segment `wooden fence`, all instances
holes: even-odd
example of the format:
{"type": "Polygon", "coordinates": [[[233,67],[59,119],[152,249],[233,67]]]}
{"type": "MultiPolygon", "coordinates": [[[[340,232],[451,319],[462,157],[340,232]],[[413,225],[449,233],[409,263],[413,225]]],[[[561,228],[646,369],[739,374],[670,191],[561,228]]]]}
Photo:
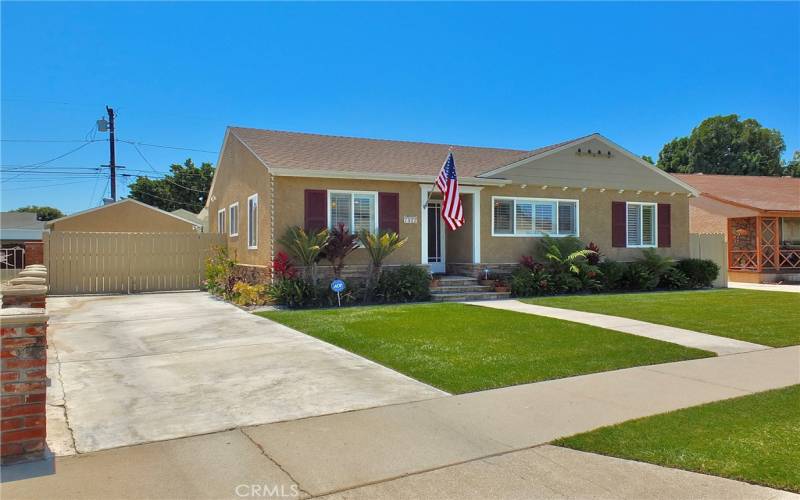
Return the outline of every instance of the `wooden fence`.
{"type": "Polygon", "coordinates": [[[690,256],[693,258],[713,260],[720,268],[718,277],[713,284],[714,287],[727,287],[728,279],[728,275],[727,246],[724,234],[720,233],[698,234],[692,233],[690,236],[690,256]]]}
{"type": "Polygon", "coordinates": [[[142,292],[198,289],[202,283],[205,261],[213,247],[224,242],[220,235],[204,233],[120,233],[116,232],[100,233],[55,231],[44,235],[44,247],[45,263],[49,271],[50,294],[80,294],[133,293],[142,292]]]}

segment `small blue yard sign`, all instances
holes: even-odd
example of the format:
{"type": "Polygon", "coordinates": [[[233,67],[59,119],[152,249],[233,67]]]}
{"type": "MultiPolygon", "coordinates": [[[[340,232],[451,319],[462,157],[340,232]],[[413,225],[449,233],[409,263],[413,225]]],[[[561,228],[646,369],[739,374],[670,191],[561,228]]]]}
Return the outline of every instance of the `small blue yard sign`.
{"type": "Polygon", "coordinates": [[[337,294],[337,302],[339,307],[341,307],[341,298],[340,293],[346,289],[345,281],[337,278],[332,281],[330,285],[331,290],[337,294]]]}
{"type": "Polygon", "coordinates": [[[338,293],[342,292],[345,290],[346,286],[344,281],[340,279],[334,279],[331,283],[330,287],[333,292],[338,293]]]}

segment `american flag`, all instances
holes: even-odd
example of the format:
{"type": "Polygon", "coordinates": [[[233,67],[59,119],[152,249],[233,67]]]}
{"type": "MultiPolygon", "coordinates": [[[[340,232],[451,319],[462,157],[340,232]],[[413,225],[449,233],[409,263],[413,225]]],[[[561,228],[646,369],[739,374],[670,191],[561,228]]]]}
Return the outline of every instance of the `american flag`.
{"type": "Polygon", "coordinates": [[[452,231],[459,228],[464,224],[463,209],[459,194],[459,188],[454,159],[452,151],[450,151],[444,163],[436,180],[436,184],[443,195],[443,203],[441,215],[452,231]]]}

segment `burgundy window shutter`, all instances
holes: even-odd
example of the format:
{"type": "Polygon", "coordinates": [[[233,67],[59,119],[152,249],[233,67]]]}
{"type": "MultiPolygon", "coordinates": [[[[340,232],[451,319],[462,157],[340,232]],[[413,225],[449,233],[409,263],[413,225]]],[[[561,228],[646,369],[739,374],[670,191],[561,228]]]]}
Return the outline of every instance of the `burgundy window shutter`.
{"type": "Polygon", "coordinates": [[[626,202],[612,202],[612,247],[626,247],[627,240],[626,235],[626,202]]]}
{"type": "Polygon", "coordinates": [[[304,227],[306,231],[315,231],[327,227],[327,190],[313,190],[305,189],[304,227]]]}
{"type": "Polygon", "coordinates": [[[657,217],[658,221],[658,247],[671,247],[671,204],[658,203],[657,217]]]}
{"type": "Polygon", "coordinates": [[[393,193],[382,192],[378,194],[379,231],[391,231],[399,234],[400,224],[399,197],[399,193],[393,193]]]}

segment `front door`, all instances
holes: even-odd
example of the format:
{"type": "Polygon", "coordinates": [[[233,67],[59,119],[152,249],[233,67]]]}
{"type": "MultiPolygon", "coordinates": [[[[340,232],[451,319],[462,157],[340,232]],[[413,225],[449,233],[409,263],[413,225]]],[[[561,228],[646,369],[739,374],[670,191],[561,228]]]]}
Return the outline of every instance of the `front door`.
{"type": "Polygon", "coordinates": [[[432,201],[428,203],[427,212],[428,263],[432,273],[445,273],[444,235],[443,231],[441,215],[441,202],[432,201]]]}

